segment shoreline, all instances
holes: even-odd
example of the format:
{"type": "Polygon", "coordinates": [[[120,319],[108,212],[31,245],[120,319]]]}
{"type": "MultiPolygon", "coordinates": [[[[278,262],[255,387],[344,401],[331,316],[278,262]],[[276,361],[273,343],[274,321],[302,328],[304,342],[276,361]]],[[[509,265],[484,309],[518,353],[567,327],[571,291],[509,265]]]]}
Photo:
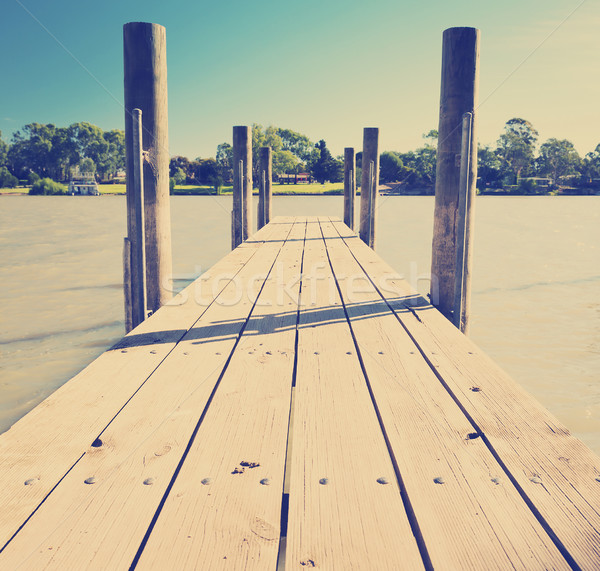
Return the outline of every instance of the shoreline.
{"type": "MultiPolygon", "coordinates": [[[[272,195],[277,197],[286,196],[343,196],[343,188],[336,183],[321,185],[309,185],[313,188],[298,188],[299,185],[274,185],[272,195]]],[[[505,190],[485,190],[477,192],[477,196],[600,196],[600,190],[591,188],[574,189],[570,188],[546,193],[517,193],[505,190]]],[[[232,196],[232,187],[226,187],[217,195],[212,187],[186,185],[175,189],[169,196],[223,196],[228,197],[232,196]]],[[[380,188],[380,196],[395,196],[435,196],[433,190],[429,188],[415,189],[407,189],[403,192],[391,192],[386,188],[380,188]]],[[[126,196],[125,185],[104,184],[99,186],[100,190],[100,196],[126,196]]],[[[29,196],[29,187],[19,187],[12,189],[0,189],[0,196],[29,196]]],[[[254,189],[252,195],[258,197],[258,190],[254,189]]],[[[69,194],[49,195],[50,196],[73,196],[69,194]]],[[[357,190],[356,196],[360,196],[360,190],[357,190]]]]}

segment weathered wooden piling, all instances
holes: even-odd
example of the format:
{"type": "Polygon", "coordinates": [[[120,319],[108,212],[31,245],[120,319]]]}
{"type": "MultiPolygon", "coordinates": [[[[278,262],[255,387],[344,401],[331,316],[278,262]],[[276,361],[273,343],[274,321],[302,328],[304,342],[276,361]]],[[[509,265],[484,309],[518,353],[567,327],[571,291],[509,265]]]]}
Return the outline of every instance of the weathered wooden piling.
{"type": "Polygon", "coordinates": [[[258,204],[257,231],[269,223],[272,215],[272,151],[271,147],[261,147],[259,158],[259,197],[258,204]]]}
{"type": "Polygon", "coordinates": [[[232,249],[236,247],[248,238],[252,228],[250,202],[252,195],[252,140],[251,127],[245,126],[233,126],[233,156],[234,174],[233,178],[232,249]]]}
{"type": "Polygon", "coordinates": [[[354,148],[344,148],[344,223],[354,231],[355,215],[356,178],[355,165],[355,155],[354,148]]]}
{"type": "Polygon", "coordinates": [[[473,232],[474,186],[470,185],[469,174],[470,163],[472,159],[470,150],[472,122],[472,113],[465,113],[463,117],[462,130],[461,157],[456,245],[455,296],[453,312],[453,322],[463,333],[468,334],[469,322],[472,263],[472,238],[473,232]]]}
{"type": "Polygon", "coordinates": [[[379,128],[364,128],[363,142],[362,169],[360,225],[360,238],[369,246],[375,249],[378,188],[379,186],[379,159],[378,142],[379,128]]]}
{"type": "MultiPolygon", "coordinates": [[[[141,110],[143,115],[142,143],[144,151],[144,200],[147,309],[154,312],[171,298],[172,263],[169,196],[169,171],[166,49],[166,34],[164,26],[148,23],[134,22],[123,25],[124,49],[124,83],[126,160],[127,170],[127,217],[128,237],[131,243],[131,261],[138,259],[138,249],[144,246],[138,242],[134,190],[133,185],[134,159],[132,111],[137,108],[141,110]]],[[[133,328],[145,318],[134,309],[140,306],[134,295],[140,280],[136,266],[132,261],[131,274],[132,284],[133,328]]]]}
{"type": "Polygon", "coordinates": [[[463,116],[467,112],[472,114],[472,124],[470,140],[470,159],[468,169],[468,195],[472,198],[475,194],[477,171],[477,118],[476,109],[478,97],[480,31],[474,28],[448,28],[443,35],[442,69],[436,179],[436,188],[431,270],[432,288],[431,301],[446,317],[453,320],[455,297],[456,267],[457,246],[456,241],[460,178],[462,126],[463,116]]]}

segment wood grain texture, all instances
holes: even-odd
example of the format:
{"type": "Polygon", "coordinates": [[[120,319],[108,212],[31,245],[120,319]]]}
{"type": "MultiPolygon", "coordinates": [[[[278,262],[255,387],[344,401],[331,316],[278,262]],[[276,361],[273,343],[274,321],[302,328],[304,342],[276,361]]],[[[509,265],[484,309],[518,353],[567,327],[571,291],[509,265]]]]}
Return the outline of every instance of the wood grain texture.
{"type": "Polygon", "coordinates": [[[0,541],[0,569],[122,569],[134,563],[137,569],[276,569],[278,559],[288,569],[420,569],[596,569],[600,567],[599,460],[407,284],[339,220],[279,217],[259,231],[0,437],[0,541]],[[287,537],[282,538],[280,522],[287,523],[287,537]],[[289,513],[281,494],[289,492],[289,513]]]}
{"type": "MultiPolygon", "coordinates": [[[[505,467],[505,477],[513,482],[538,518],[546,527],[549,534],[570,558],[572,566],[591,570],[600,567],[600,489],[598,479],[600,472],[600,458],[570,434],[568,429],[502,370],[466,337],[458,332],[450,322],[400,279],[389,279],[381,290],[402,323],[449,392],[477,427],[488,447],[505,467]]],[[[341,226],[337,225],[359,262],[372,276],[393,273],[392,269],[341,226]]]]}
{"type": "Polygon", "coordinates": [[[232,218],[233,226],[232,235],[233,239],[232,248],[236,247],[246,240],[252,232],[252,211],[250,207],[252,196],[252,128],[247,126],[233,126],[233,214],[232,218]],[[243,166],[240,172],[240,160],[243,166]]]}
{"type": "MultiPolygon", "coordinates": [[[[171,291],[172,263],[170,215],[168,117],[166,29],[158,24],[131,22],[123,26],[124,57],[124,93],[127,190],[128,236],[132,242],[132,260],[137,259],[137,247],[133,186],[134,158],[132,123],[132,111],[137,108],[141,110],[144,118],[143,139],[143,150],[148,152],[144,167],[144,187],[148,304],[149,310],[156,311],[172,297],[171,291]]],[[[132,283],[138,283],[135,264],[132,268],[132,283]]]]}
{"type": "MultiPolygon", "coordinates": [[[[441,384],[393,313],[369,280],[332,223],[321,221],[327,248],[384,428],[434,568],[491,569],[523,568],[532,569],[569,569],[569,566],[521,497],[507,479],[501,484],[503,470],[464,414],[441,384]]],[[[382,277],[376,270],[370,276],[378,282],[382,277]]]]}
{"type": "MultiPolygon", "coordinates": [[[[458,27],[445,30],[443,36],[441,84],[436,173],[436,182],[431,274],[437,279],[439,298],[433,302],[445,316],[450,318],[454,303],[456,244],[456,229],[460,168],[457,159],[461,152],[462,117],[464,113],[469,112],[473,114],[471,137],[471,152],[473,157],[477,157],[477,113],[479,82],[479,57],[480,31],[474,28],[458,27]]],[[[477,176],[477,161],[473,160],[469,168],[470,194],[474,195],[477,176]]]]}
{"type": "Polygon", "coordinates": [[[140,558],[138,568],[263,569],[275,568],[278,554],[282,496],[293,373],[300,271],[306,224],[294,225],[267,280],[244,332],[186,459],[140,558]],[[210,485],[201,485],[202,478],[210,478],[210,485]]]}
{"type": "Polygon", "coordinates": [[[356,165],[354,148],[348,147],[344,149],[344,223],[352,230],[354,230],[355,216],[356,182],[356,165]]]}
{"type": "Polygon", "coordinates": [[[272,151],[271,147],[261,147],[259,158],[259,197],[258,204],[257,227],[259,229],[270,222],[272,215],[272,151]]]}
{"type": "Polygon", "coordinates": [[[375,248],[377,211],[379,191],[379,128],[364,128],[363,141],[362,166],[361,196],[360,207],[360,224],[359,233],[361,240],[372,248],[375,248]],[[371,180],[370,169],[370,163],[373,162],[373,177],[371,180]]]}
{"type": "Polygon", "coordinates": [[[422,561],[404,507],[392,465],[369,394],[337,290],[326,257],[325,247],[317,220],[309,218],[303,270],[298,346],[298,358],[293,417],[290,471],[289,519],[287,534],[286,569],[304,569],[311,567],[326,569],[422,569],[422,561]],[[386,484],[377,483],[378,478],[385,478],[386,484]]]}
{"type": "MultiPolygon", "coordinates": [[[[102,453],[90,446],[125,406],[210,305],[215,296],[227,288],[229,282],[262,247],[269,244],[276,227],[264,229],[241,247],[227,256],[155,314],[135,329],[112,349],[103,354],[79,374],[60,388],[0,437],[0,506],[0,548],[6,544],[44,499],[81,458],[91,452],[102,453]],[[201,285],[213,282],[218,275],[224,277],[214,288],[201,285]]],[[[169,388],[168,378],[165,387],[169,388]]]]}

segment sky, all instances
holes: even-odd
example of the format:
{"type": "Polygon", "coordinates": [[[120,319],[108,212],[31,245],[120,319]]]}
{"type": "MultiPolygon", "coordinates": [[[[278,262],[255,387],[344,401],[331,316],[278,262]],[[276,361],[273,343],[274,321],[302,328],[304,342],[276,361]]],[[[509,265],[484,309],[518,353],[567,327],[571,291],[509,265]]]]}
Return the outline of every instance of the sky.
{"type": "Polygon", "coordinates": [[[6,142],[23,125],[34,122],[65,126],[85,120],[107,130],[124,127],[123,96],[122,25],[132,21],[154,22],[166,26],[168,73],[170,154],[190,157],[214,157],[218,143],[231,142],[233,126],[256,123],[293,129],[317,141],[323,138],[335,156],[348,146],[361,150],[363,127],[380,127],[380,149],[405,152],[423,145],[422,135],[438,125],[442,32],[448,27],[467,26],[481,29],[479,139],[482,144],[494,144],[509,118],[524,117],[540,132],[540,143],[552,137],[571,140],[582,156],[600,144],[600,3],[596,0],[431,0],[427,2],[412,0],[306,0],[302,2],[265,0],[215,2],[166,0],[1,0],[0,43],[0,129],[6,142]]]}

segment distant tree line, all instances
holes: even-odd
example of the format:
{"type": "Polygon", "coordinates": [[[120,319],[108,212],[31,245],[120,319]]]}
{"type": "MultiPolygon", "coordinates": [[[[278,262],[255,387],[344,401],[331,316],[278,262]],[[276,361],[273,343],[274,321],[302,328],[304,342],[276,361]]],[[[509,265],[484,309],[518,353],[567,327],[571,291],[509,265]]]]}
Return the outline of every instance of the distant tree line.
{"type": "MultiPolygon", "coordinates": [[[[333,157],[324,140],[314,143],[306,136],[289,129],[285,129],[272,126],[265,128],[258,124],[252,125],[253,186],[259,186],[259,153],[262,146],[270,146],[272,150],[273,174],[276,179],[283,174],[291,174],[308,173],[313,180],[321,182],[340,182],[343,178],[343,161],[333,157]]],[[[170,165],[170,176],[174,184],[194,184],[215,186],[217,188],[225,184],[231,184],[233,177],[233,147],[225,141],[217,146],[216,157],[207,159],[197,158],[193,160],[180,156],[172,157],[170,165]]]]}
{"type": "MultiPolygon", "coordinates": [[[[29,124],[13,134],[10,143],[3,142],[0,132],[0,187],[13,187],[25,179],[30,185],[40,178],[50,178],[57,181],[66,181],[75,166],[85,172],[94,172],[99,180],[109,180],[125,167],[124,131],[118,130],[104,131],[91,123],[81,122],[65,127],[35,123],[29,124]]],[[[581,158],[570,141],[552,138],[537,147],[539,134],[530,122],[521,118],[511,118],[506,124],[495,145],[478,145],[478,186],[480,190],[502,188],[521,193],[543,193],[558,187],[600,187],[600,145],[581,158]]],[[[259,181],[259,150],[263,145],[272,147],[274,177],[307,172],[311,180],[321,182],[341,182],[343,178],[343,157],[333,157],[324,140],[314,143],[307,136],[289,129],[253,124],[252,129],[253,175],[255,187],[259,181]]],[[[386,151],[380,155],[380,179],[382,183],[401,182],[408,187],[434,190],[436,172],[437,130],[432,130],[423,135],[424,144],[415,150],[406,152],[386,151]]],[[[233,148],[227,142],[217,145],[215,158],[198,158],[191,160],[182,156],[174,156],[170,162],[171,185],[193,184],[214,186],[217,191],[223,184],[231,184],[233,176],[233,148]]],[[[361,181],[362,153],[357,152],[357,184],[361,181]]]]}
{"type": "MultiPolygon", "coordinates": [[[[600,188],[600,145],[582,159],[570,141],[551,138],[537,147],[539,134],[530,122],[521,118],[511,118],[506,124],[494,147],[487,145],[478,145],[478,190],[483,191],[490,189],[505,189],[509,192],[531,194],[542,194],[561,187],[600,188]]],[[[421,186],[433,188],[435,184],[437,131],[433,130],[423,136],[426,142],[423,147],[406,153],[385,152],[380,155],[380,177],[383,182],[403,181],[410,187],[421,186]]]]}
{"type": "Polygon", "coordinates": [[[506,123],[494,149],[490,146],[479,146],[478,157],[478,187],[482,190],[489,188],[503,188],[526,194],[541,194],[560,187],[585,188],[598,188],[600,184],[600,145],[582,158],[574,147],[573,143],[565,139],[550,138],[537,148],[539,133],[528,120],[520,118],[512,118],[506,123]]]}
{"type": "Polygon", "coordinates": [[[52,124],[44,124],[34,123],[26,125],[20,130],[14,133],[10,143],[4,142],[0,136],[0,187],[15,187],[20,179],[32,184],[39,178],[50,178],[56,181],[66,181],[76,166],[81,172],[94,172],[99,180],[109,180],[125,168],[124,132],[120,130],[104,131],[98,127],[86,122],[79,122],[66,127],[58,127],[52,124]]]}

